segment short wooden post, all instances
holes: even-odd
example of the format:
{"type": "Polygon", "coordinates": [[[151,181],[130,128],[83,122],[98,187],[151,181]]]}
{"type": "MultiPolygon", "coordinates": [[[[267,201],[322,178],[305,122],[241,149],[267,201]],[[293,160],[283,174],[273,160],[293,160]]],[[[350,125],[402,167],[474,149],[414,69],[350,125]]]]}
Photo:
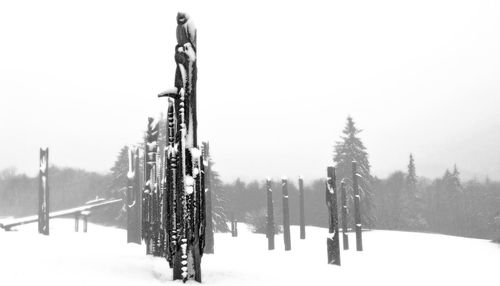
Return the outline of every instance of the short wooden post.
{"type": "Polygon", "coordinates": [[[300,239],[304,239],[306,238],[305,225],[305,216],[304,197],[304,192],[303,181],[302,177],[299,177],[299,191],[300,199],[299,197],[300,203],[299,201],[300,217],[300,239]]]}
{"type": "Polygon", "coordinates": [[[238,233],[237,228],[237,220],[233,218],[231,222],[231,231],[232,237],[237,237],[238,233]]]}
{"type": "Polygon", "coordinates": [[[336,180],[335,167],[328,167],[327,170],[326,195],[326,203],[328,208],[329,214],[329,233],[333,233],[333,238],[327,238],[327,248],[328,264],[341,265],[340,257],[339,234],[338,218],[337,199],[336,180]]]}
{"type": "Polygon", "coordinates": [[[271,180],[267,178],[266,182],[267,192],[267,230],[266,234],[268,241],[268,250],[273,250],[275,246],[274,243],[275,230],[274,223],[273,205],[273,201],[271,184],[271,180]]]}
{"type": "Polygon", "coordinates": [[[354,196],[354,201],[355,221],[356,243],[356,247],[357,251],[361,251],[363,250],[362,241],[362,226],[360,208],[360,196],[358,184],[358,178],[356,162],[354,160],[352,163],[352,177],[354,196]]]}
{"type": "Polygon", "coordinates": [[[289,204],[289,202],[287,184],[287,179],[283,177],[282,182],[283,204],[283,219],[284,237],[285,251],[287,251],[291,250],[290,228],[289,204]]]}
{"type": "Polygon", "coordinates": [[[348,210],[347,205],[347,199],[346,188],[344,180],[342,180],[341,185],[341,203],[342,207],[341,211],[342,219],[342,224],[343,244],[343,249],[345,250],[349,250],[348,231],[347,222],[348,218],[347,214],[348,210]]]}
{"type": "Polygon", "coordinates": [[[78,232],[79,230],[79,213],[75,213],[74,216],[75,222],[74,229],[75,227],[75,232],[78,232]]]}
{"type": "Polygon", "coordinates": [[[81,212],[83,223],[83,232],[85,233],[87,232],[88,220],[89,215],[90,217],[90,212],[88,211],[83,211],[81,212]]]}
{"type": "Polygon", "coordinates": [[[83,216],[83,232],[86,233],[87,231],[88,218],[87,216],[83,216]]]}

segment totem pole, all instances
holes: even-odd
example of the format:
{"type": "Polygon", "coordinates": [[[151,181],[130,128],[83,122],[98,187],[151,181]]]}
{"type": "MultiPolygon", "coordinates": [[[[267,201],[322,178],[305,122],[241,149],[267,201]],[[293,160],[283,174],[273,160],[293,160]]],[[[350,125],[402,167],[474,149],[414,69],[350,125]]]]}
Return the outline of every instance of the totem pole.
{"type": "Polygon", "coordinates": [[[357,164],[354,160],[352,163],[352,178],[354,198],[354,209],[355,215],[354,213],[355,223],[356,243],[356,247],[357,251],[361,251],[363,250],[362,241],[362,226],[361,222],[360,199],[360,195],[358,183],[358,178],[359,174],[357,172],[357,164]]]}
{"type": "Polygon", "coordinates": [[[49,235],[49,195],[48,172],[49,167],[48,160],[49,151],[47,147],[46,150],[40,149],[40,157],[39,180],[39,202],[38,225],[38,232],[45,235],[49,235]]]}
{"type": "Polygon", "coordinates": [[[140,215],[140,189],[139,172],[139,152],[138,148],[129,148],[129,170],[127,174],[128,183],[127,187],[126,200],[127,224],[127,243],[134,243],[141,244],[140,215]]]}
{"type": "Polygon", "coordinates": [[[155,199],[155,195],[157,192],[157,179],[156,175],[157,171],[157,154],[159,130],[159,123],[152,118],[148,118],[148,123],[146,135],[144,158],[144,179],[145,181],[142,199],[142,237],[146,244],[146,254],[155,254],[154,250],[155,248],[155,239],[156,235],[153,231],[155,220],[155,212],[157,205],[155,199]]]}
{"type": "Polygon", "coordinates": [[[169,211],[165,214],[164,227],[166,231],[165,237],[168,242],[166,257],[173,269],[173,280],[182,279],[185,283],[189,278],[201,282],[201,270],[200,266],[205,244],[205,230],[206,224],[204,174],[204,169],[202,155],[197,143],[196,88],[197,73],[196,58],[196,28],[186,13],[177,13],[177,44],[175,50],[176,71],[175,76],[175,88],[162,93],[159,97],[169,97],[168,125],[169,143],[166,149],[166,167],[165,174],[167,174],[166,187],[166,207],[169,211]]]}
{"type": "Polygon", "coordinates": [[[282,178],[282,183],[283,205],[283,227],[285,251],[287,251],[291,250],[290,226],[289,202],[287,183],[287,179],[286,178],[282,178]]]}
{"type": "Polygon", "coordinates": [[[203,164],[205,168],[205,189],[206,211],[206,229],[205,233],[206,237],[205,253],[214,253],[214,233],[212,215],[212,199],[211,170],[211,166],[209,146],[209,142],[203,142],[203,152],[202,152],[204,160],[203,159],[203,164]]]}
{"type": "Polygon", "coordinates": [[[272,186],[271,179],[267,178],[269,179],[266,179],[267,197],[267,229],[266,234],[268,241],[268,250],[273,250],[275,246],[274,240],[275,232],[274,214],[273,207],[272,186]]]}
{"type": "Polygon", "coordinates": [[[342,227],[343,245],[343,249],[345,250],[349,250],[348,231],[347,223],[348,217],[347,196],[346,187],[344,180],[342,180],[340,189],[341,193],[341,209],[342,227]]]}
{"type": "Polygon", "coordinates": [[[336,180],[335,167],[328,167],[327,170],[326,195],[326,203],[328,208],[329,214],[329,233],[333,233],[333,238],[327,238],[327,245],[328,263],[333,264],[340,265],[340,258],[339,235],[338,217],[337,200],[336,180]]]}
{"type": "Polygon", "coordinates": [[[299,200],[300,220],[300,239],[304,239],[306,238],[305,225],[305,217],[304,198],[304,193],[303,178],[301,177],[299,177],[299,200]]]}

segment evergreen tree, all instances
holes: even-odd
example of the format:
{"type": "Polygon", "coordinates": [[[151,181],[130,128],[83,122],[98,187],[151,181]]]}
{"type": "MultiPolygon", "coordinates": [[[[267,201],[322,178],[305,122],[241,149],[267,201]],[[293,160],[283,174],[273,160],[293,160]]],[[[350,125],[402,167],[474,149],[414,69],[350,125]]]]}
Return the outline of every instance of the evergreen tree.
{"type": "Polygon", "coordinates": [[[223,187],[223,182],[221,181],[219,173],[213,169],[214,164],[212,158],[209,158],[212,168],[211,173],[212,195],[212,215],[214,230],[216,232],[229,232],[228,221],[227,216],[225,210],[227,207],[227,202],[225,196],[225,191],[223,187]]]}
{"type": "MultiPolygon", "coordinates": [[[[129,161],[128,156],[129,149],[127,146],[123,146],[120,151],[114,164],[112,168],[110,169],[112,178],[108,190],[107,196],[114,198],[120,198],[126,201],[126,193],[128,180],[127,175],[129,168],[129,161]]],[[[124,227],[126,226],[126,213],[125,204],[117,213],[113,210],[106,211],[108,216],[113,216],[117,222],[119,226],[124,227]]]]}
{"type": "Polygon", "coordinates": [[[401,227],[404,229],[417,230],[421,230],[426,228],[427,224],[423,216],[423,200],[422,195],[419,191],[417,187],[417,181],[416,169],[414,159],[412,154],[410,154],[408,168],[408,173],[406,177],[406,187],[403,194],[402,199],[402,209],[403,207],[402,216],[402,223],[401,227]]]}
{"type": "Polygon", "coordinates": [[[414,159],[412,154],[410,154],[409,161],[407,178],[406,179],[407,184],[407,188],[410,193],[415,193],[416,191],[417,182],[416,169],[414,159]]]}
{"type": "MultiPolygon", "coordinates": [[[[358,135],[362,130],[356,128],[355,123],[350,115],[347,119],[347,124],[343,131],[343,135],[340,142],[337,142],[334,148],[334,155],[333,160],[336,165],[336,173],[338,181],[339,182],[344,179],[350,185],[352,185],[352,162],[356,161],[358,166],[357,173],[361,176],[358,180],[360,191],[361,202],[362,224],[367,227],[373,227],[375,219],[372,210],[373,206],[372,197],[372,186],[371,188],[372,177],[370,173],[370,165],[368,159],[368,154],[364,145],[358,135]]],[[[352,202],[353,192],[352,188],[348,188],[348,194],[352,202]]],[[[349,213],[353,214],[354,212],[352,204],[349,205],[349,213]]]]}
{"type": "Polygon", "coordinates": [[[112,179],[109,188],[109,193],[108,193],[111,197],[120,198],[122,197],[126,190],[127,184],[127,174],[129,169],[128,152],[128,147],[124,145],[121,149],[113,166],[110,170],[112,175],[112,179]]]}

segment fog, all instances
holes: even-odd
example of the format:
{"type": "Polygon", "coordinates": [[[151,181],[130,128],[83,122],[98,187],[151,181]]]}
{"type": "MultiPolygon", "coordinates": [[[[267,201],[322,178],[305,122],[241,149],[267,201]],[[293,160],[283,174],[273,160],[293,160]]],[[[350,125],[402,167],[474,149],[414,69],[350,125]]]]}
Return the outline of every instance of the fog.
{"type": "Polygon", "coordinates": [[[322,177],[332,162],[333,146],[340,136],[348,115],[352,116],[358,127],[364,130],[360,135],[368,151],[373,174],[382,177],[396,170],[405,170],[410,152],[415,155],[418,175],[433,177],[441,175],[456,163],[465,178],[489,176],[500,180],[500,115],[498,111],[500,104],[500,3],[493,1],[439,1],[402,2],[398,1],[309,1],[300,3],[287,1],[253,1],[242,3],[233,1],[197,1],[182,3],[159,1],[87,1],[78,3],[65,1],[5,1],[0,4],[0,149],[0,169],[14,166],[20,171],[33,175],[37,171],[39,147],[49,146],[51,164],[76,167],[103,172],[110,169],[122,145],[140,143],[149,116],[157,115],[167,107],[165,101],[157,98],[157,94],[174,85],[175,14],[180,10],[190,13],[198,28],[198,98],[200,139],[209,141],[216,168],[224,180],[303,175],[306,179],[322,177]]]}

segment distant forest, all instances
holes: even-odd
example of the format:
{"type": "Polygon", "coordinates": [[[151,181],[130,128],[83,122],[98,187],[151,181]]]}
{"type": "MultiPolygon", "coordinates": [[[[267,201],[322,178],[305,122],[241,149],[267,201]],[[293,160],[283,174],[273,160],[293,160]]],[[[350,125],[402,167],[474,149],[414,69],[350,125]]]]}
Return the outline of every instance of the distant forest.
{"type": "MultiPolygon", "coordinates": [[[[476,180],[462,181],[457,167],[445,171],[442,177],[433,180],[417,176],[417,166],[411,153],[406,171],[397,171],[383,179],[371,176],[367,151],[359,135],[363,131],[358,129],[353,119],[349,116],[339,141],[335,143],[332,164],[336,167],[337,185],[343,180],[347,186],[348,200],[348,212],[353,213],[352,191],[351,184],[353,161],[357,162],[357,170],[361,201],[362,227],[378,229],[432,232],[460,236],[491,239],[500,239],[500,182],[488,180],[480,181],[476,180]]],[[[49,170],[50,210],[58,210],[80,205],[97,197],[110,198],[124,198],[127,183],[128,161],[128,147],[124,146],[118,153],[116,161],[108,174],[102,174],[76,169],[51,166],[49,170]]],[[[232,182],[222,182],[215,170],[212,175],[214,221],[218,231],[228,231],[226,221],[233,218],[240,221],[254,224],[254,229],[266,229],[261,224],[265,223],[266,209],[266,193],[264,180],[258,181],[244,182],[238,179],[232,182]]],[[[32,215],[37,213],[38,178],[16,173],[12,168],[0,172],[0,217],[32,215]]],[[[325,195],[325,179],[315,179],[305,186],[305,212],[307,225],[327,227],[328,223],[325,195]]],[[[91,221],[124,227],[126,215],[123,208],[115,207],[97,213],[89,217],[91,221]]],[[[290,178],[288,185],[291,224],[299,224],[299,193],[297,188],[298,178],[290,178]]],[[[282,214],[281,181],[273,181],[273,191],[275,223],[281,224],[282,214]]],[[[160,151],[166,141],[165,126],[166,122],[163,116],[160,122],[160,151]]],[[[348,224],[352,228],[353,222],[351,214],[348,224]]],[[[210,157],[210,163],[215,164],[214,160],[210,157]]]]}
{"type": "MultiPolygon", "coordinates": [[[[442,177],[432,180],[420,177],[416,183],[416,189],[409,188],[408,173],[399,171],[384,179],[374,178],[372,183],[374,228],[379,229],[431,232],[470,237],[492,239],[499,237],[499,226],[495,224],[495,217],[499,216],[500,206],[500,182],[487,180],[483,181],[472,180],[464,182],[460,180],[458,170],[446,171],[442,177]]],[[[51,210],[57,210],[77,206],[97,197],[122,198],[126,180],[121,179],[112,173],[105,175],[72,168],[62,168],[51,166],[49,183],[51,192],[50,200],[51,210]]],[[[266,196],[264,181],[244,182],[238,179],[230,183],[216,183],[214,192],[218,196],[215,207],[223,210],[227,218],[233,218],[243,222],[254,222],[256,218],[265,218],[266,196]]],[[[22,216],[37,214],[37,198],[38,178],[16,173],[12,168],[0,172],[0,216],[22,216]]],[[[328,221],[325,200],[325,179],[318,179],[305,186],[306,225],[327,227],[328,221]]],[[[99,212],[91,218],[94,222],[123,226],[125,215],[119,206],[104,212],[99,212]]],[[[291,178],[288,183],[289,198],[291,215],[291,224],[299,224],[299,197],[296,179],[291,178]]],[[[282,206],[281,183],[276,180],[273,184],[273,193],[276,223],[281,224],[282,206]]]]}

